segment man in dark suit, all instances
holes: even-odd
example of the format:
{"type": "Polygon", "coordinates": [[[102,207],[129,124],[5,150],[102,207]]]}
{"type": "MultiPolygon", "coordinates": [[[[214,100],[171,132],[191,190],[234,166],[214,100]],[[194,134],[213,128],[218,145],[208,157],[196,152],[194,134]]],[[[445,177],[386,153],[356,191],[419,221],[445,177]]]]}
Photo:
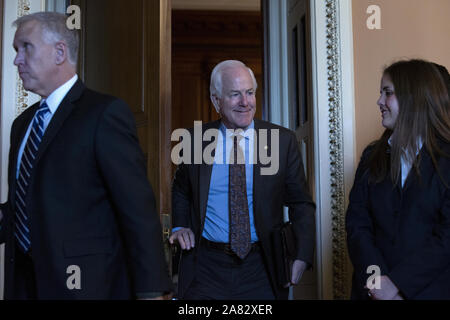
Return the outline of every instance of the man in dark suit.
{"type": "Polygon", "coordinates": [[[147,179],[143,155],[138,143],[133,116],[126,103],[116,98],[100,94],[86,88],[76,75],[78,32],[67,29],[65,15],[47,12],[24,16],[15,22],[17,29],[14,40],[14,47],[17,53],[14,63],[17,67],[25,89],[40,95],[43,100],[29,108],[14,121],[11,131],[11,147],[9,157],[9,189],[8,202],[2,205],[1,238],[6,242],[5,261],[5,299],[103,299],[160,298],[172,290],[163,251],[161,227],[156,210],[153,192],[147,179]]]}
{"type": "MultiPolygon", "coordinates": [[[[254,120],[256,104],[255,93],[257,86],[253,72],[240,61],[224,61],[216,66],[211,75],[211,99],[217,111],[221,116],[221,120],[202,125],[200,133],[216,133],[211,159],[192,163],[189,159],[179,165],[174,178],[172,194],[173,206],[173,233],[170,238],[171,243],[178,242],[183,250],[179,270],[178,296],[183,299],[288,299],[288,285],[298,283],[305,269],[312,265],[315,234],[314,204],[309,194],[297,140],[293,132],[265,121],[254,120]],[[279,285],[276,275],[275,250],[282,250],[273,246],[271,238],[276,227],[283,223],[283,205],[289,206],[289,220],[293,223],[297,244],[296,260],[293,265],[290,283],[279,285]],[[270,154],[273,161],[263,161],[261,156],[270,154]]],[[[195,159],[199,154],[208,158],[209,145],[203,142],[203,149],[190,151],[195,159]]]]}

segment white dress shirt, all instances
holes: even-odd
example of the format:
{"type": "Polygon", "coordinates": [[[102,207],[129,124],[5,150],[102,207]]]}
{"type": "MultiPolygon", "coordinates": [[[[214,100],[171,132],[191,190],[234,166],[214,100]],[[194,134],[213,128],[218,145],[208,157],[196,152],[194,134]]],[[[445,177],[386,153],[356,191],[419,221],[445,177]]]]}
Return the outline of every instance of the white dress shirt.
{"type": "MultiPolygon", "coordinates": [[[[401,158],[401,171],[402,185],[402,189],[407,178],[412,167],[413,162],[409,161],[402,155],[401,158]]],[[[420,151],[421,147],[422,149],[423,142],[421,138],[419,138],[418,143],[418,150],[416,150],[416,157],[420,151]]],[[[391,136],[388,141],[389,145],[391,145],[391,142],[392,136],[391,136]]]]}
{"type": "MultiPolygon", "coordinates": [[[[64,98],[76,82],[79,76],[75,75],[68,81],[54,91],[45,99],[41,100],[40,105],[46,102],[49,108],[50,112],[46,113],[44,117],[44,133],[48,126],[53,116],[64,98]]],[[[21,160],[27,140],[31,130],[34,117],[33,116],[23,140],[19,149],[16,170],[16,179],[18,178],[21,160]]]]}

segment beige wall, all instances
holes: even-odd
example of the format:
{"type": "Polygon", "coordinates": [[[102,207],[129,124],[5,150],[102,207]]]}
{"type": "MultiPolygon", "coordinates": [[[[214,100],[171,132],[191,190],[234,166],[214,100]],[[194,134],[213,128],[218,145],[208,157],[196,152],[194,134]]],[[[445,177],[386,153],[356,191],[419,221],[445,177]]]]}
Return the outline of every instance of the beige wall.
{"type": "Polygon", "coordinates": [[[450,43],[449,39],[450,31],[450,0],[353,0],[353,15],[355,90],[356,156],[359,158],[366,145],[380,136],[383,130],[381,123],[381,116],[376,101],[378,99],[380,78],[384,66],[402,58],[421,58],[434,61],[446,66],[450,71],[450,43]],[[368,5],[378,5],[381,9],[381,30],[369,30],[365,24],[369,16],[366,12],[368,5]]]}

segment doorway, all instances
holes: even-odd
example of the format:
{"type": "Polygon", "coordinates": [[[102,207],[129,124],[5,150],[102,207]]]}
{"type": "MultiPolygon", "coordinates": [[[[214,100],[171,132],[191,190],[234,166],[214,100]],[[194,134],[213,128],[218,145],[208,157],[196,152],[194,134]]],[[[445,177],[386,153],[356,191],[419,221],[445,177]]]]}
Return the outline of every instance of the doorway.
{"type": "MultiPolygon", "coordinates": [[[[135,114],[141,146],[147,156],[149,177],[155,192],[166,238],[170,231],[170,189],[174,168],[170,160],[170,135],[173,129],[192,127],[194,120],[210,121],[219,118],[209,101],[209,77],[213,67],[219,62],[226,59],[241,60],[254,70],[259,86],[257,93],[257,118],[273,121],[270,115],[275,107],[279,107],[288,119],[288,123],[279,123],[295,131],[303,154],[303,159],[311,190],[314,190],[313,117],[309,96],[311,71],[308,67],[308,24],[306,1],[288,2],[292,4],[304,4],[285,17],[292,22],[289,28],[290,36],[283,46],[289,45],[290,59],[289,65],[296,65],[295,72],[290,72],[286,82],[287,93],[276,91],[269,93],[298,103],[285,106],[270,104],[266,98],[268,89],[265,85],[263,67],[264,37],[264,24],[261,9],[250,11],[222,10],[198,7],[194,9],[187,7],[188,1],[183,0],[184,7],[177,7],[171,10],[170,1],[153,1],[137,0],[127,3],[120,0],[98,0],[92,3],[85,0],[73,0],[72,3],[80,3],[83,10],[85,32],[82,44],[85,54],[81,57],[82,67],[80,73],[90,87],[119,96],[126,100],[135,114]],[[114,22],[120,16],[121,24],[114,22]],[[111,65],[117,66],[112,71],[111,65]]],[[[306,273],[300,285],[294,290],[293,298],[317,299],[317,284],[315,271],[306,273]]],[[[166,253],[172,270],[177,271],[177,256],[173,260],[170,247],[166,246],[166,253]]]]}
{"type": "MultiPolygon", "coordinates": [[[[210,76],[215,65],[224,60],[240,60],[253,70],[259,87],[256,93],[257,106],[255,118],[264,120],[267,113],[263,108],[263,25],[259,1],[236,1],[232,0],[220,1],[197,1],[181,0],[172,2],[172,126],[173,130],[180,128],[192,128],[195,121],[209,122],[219,119],[219,115],[212,106],[209,90],[210,86],[210,76]]],[[[177,282],[178,265],[180,252],[175,251],[173,255],[172,272],[174,282],[177,282]]],[[[172,165],[172,178],[177,166],[172,165]]]]}

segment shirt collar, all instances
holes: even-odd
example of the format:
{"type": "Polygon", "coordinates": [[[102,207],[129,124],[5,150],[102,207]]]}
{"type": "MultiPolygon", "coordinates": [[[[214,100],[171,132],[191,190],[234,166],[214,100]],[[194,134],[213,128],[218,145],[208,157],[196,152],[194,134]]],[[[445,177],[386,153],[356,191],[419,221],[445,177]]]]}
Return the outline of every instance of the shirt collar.
{"type": "MultiPolygon", "coordinates": [[[[416,155],[418,154],[423,145],[423,141],[421,137],[419,137],[418,140],[418,150],[416,150],[416,155]]],[[[388,140],[389,147],[390,146],[392,146],[392,140],[393,136],[391,135],[388,140]]]]}
{"type": "MultiPolygon", "coordinates": [[[[252,121],[250,125],[244,130],[243,134],[242,134],[245,139],[252,141],[254,138],[254,121],[252,121]]],[[[219,128],[223,136],[229,138],[233,135],[234,131],[233,129],[227,129],[223,122],[221,120],[220,126],[219,128]]]]}
{"type": "Polygon", "coordinates": [[[54,114],[64,98],[76,82],[78,80],[78,76],[75,74],[71,79],[66,82],[50,94],[47,98],[42,100],[41,105],[45,102],[46,102],[48,106],[51,113],[54,114]]]}

